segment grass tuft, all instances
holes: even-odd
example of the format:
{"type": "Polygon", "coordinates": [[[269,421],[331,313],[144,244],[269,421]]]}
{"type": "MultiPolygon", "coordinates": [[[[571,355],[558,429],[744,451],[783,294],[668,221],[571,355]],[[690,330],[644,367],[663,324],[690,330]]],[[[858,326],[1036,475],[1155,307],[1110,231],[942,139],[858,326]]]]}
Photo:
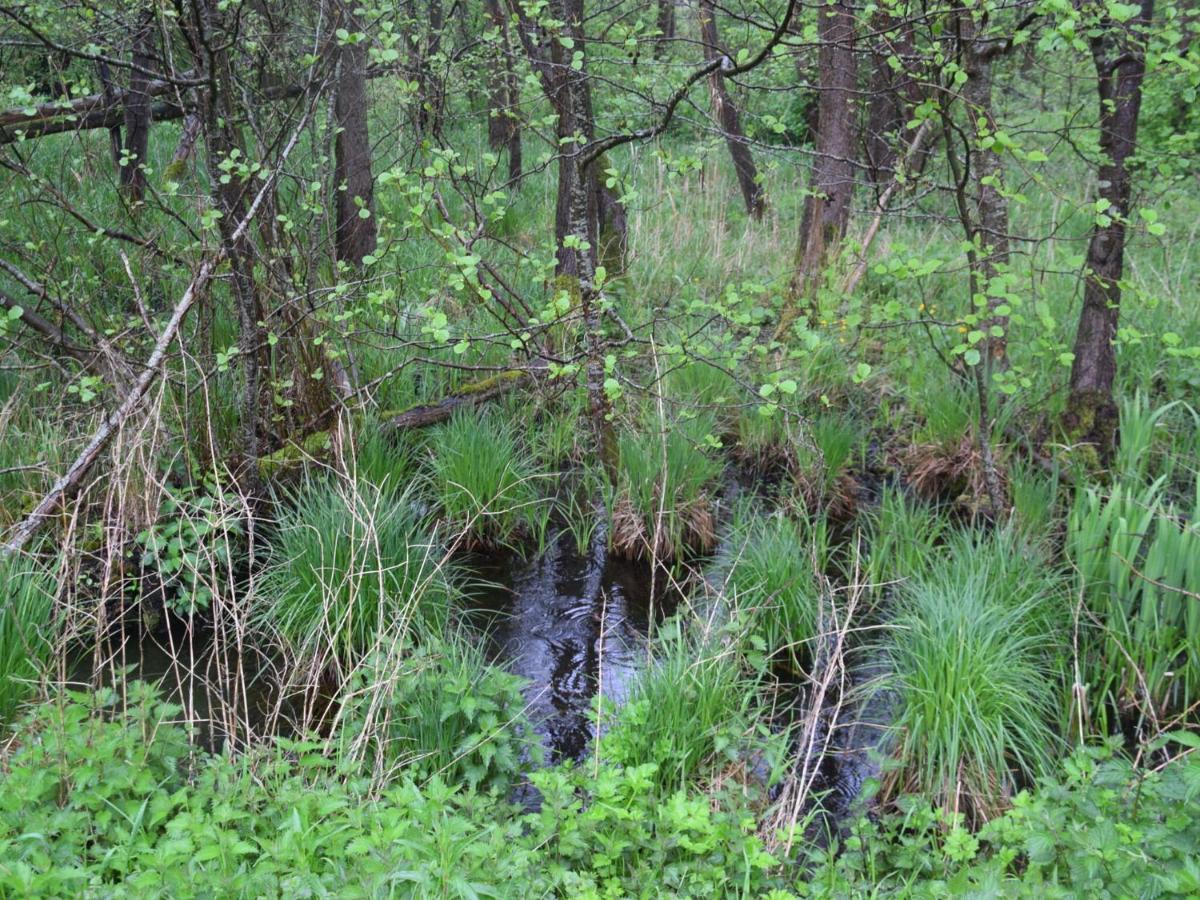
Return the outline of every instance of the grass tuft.
{"type": "Polygon", "coordinates": [[[304,484],[278,519],[278,531],[262,589],[268,600],[264,619],[302,656],[322,664],[344,664],[358,658],[381,642],[389,642],[423,619],[443,619],[454,588],[454,579],[442,560],[441,549],[418,508],[411,491],[386,491],[360,480],[313,479],[304,484]]]}
{"type": "Polygon", "coordinates": [[[537,498],[533,484],[534,470],[532,461],[506,426],[493,416],[460,411],[430,435],[429,446],[433,449],[428,470],[433,494],[450,526],[465,533],[469,543],[482,546],[508,544],[529,533],[542,534],[546,514],[535,509],[537,498]]]}
{"type": "Polygon", "coordinates": [[[54,588],[52,578],[33,562],[20,557],[7,557],[0,555],[0,722],[10,721],[20,705],[31,694],[31,682],[39,677],[52,652],[51,628],[54,588]]]}

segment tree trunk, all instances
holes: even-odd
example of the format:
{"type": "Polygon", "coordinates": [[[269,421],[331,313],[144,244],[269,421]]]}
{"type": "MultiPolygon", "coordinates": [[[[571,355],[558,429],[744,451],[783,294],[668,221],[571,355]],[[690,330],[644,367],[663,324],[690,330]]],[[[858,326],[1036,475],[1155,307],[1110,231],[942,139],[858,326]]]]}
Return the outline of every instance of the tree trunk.
{"type": "Polygon", "coordinates": [[[656,26],[659,33],[654,46],[653,55],[655,59],[661,59],[665,54],[671,42],[675,39],[676,25],[676,0],[657,0],[657,15],[656,26]]]}
{"type": "MultiPolygon", "coordinates": [[[[107,106],[116,107],[116,91],[111,79],[108,63],[101,59],[97,64],[97,70],[103,95],[107,106]]],[[[121,127],[120,120],[115,120],[108,125],[111,154],[119,172],[121,167],[122,147],[121,127]]]]}
{"type": "Polygon", "coordinates": [[[218,221],[224,255],[229,261],[231,274],[230,283],[238,320],[238,355],[243,378],[239,428],[244,482],[247,491],[254,497],[260,494],[260,408],[262,404],[261,353],[266,344],[263,335],[264,314],[253,275],[252,246],[245,229],[238,227],[243,220],[245,185],[243,178],[221,170],[220,165],[237,150],[243,160],[249,158],[240,138],[239,117],[235,114],[233,72],[223,36],[214,35],[211,28],[218,17],[215,0],[199,0],[198,5],[200,35],[194,46],[205,48],[207,59],[196,59],[209,73],[211,87],[205,94],[203,121],[214,204],[222,216],[218,221]]]}
{"type": "Polygon", "coordinates": [[[154,14],[151,10],[142,14],[133,40],[132,61],[129,90],[124,99],[124,116],[125,140],[120,172],[120,181],[131,202],[137,203],[142,200],[146,185],[145,166],[147,162],[152,108],[148,89],[151,79],[147,73],[153,65],[154,14]]]}
{"type": "MultiPolygon", "coordinates": [[[[923,99],[921,89],[913,73],[917,64],[911,22],[901,22],[896,28],[887,15],[881,14],[876,17],[874,29],[877,35],[871,51],[872,67],[864,144],[864,154],[869,176],[878,190],[885,190],[894,177],[896,164],[907,152],[914,135],[904,129],[915,108],[923,99]],[[893,58],[901,60],[897,69],[888,61],[893,58]]],[[[927,152],[905,162],[910,172],[919,171],[928,156],[927,152]]]]}
{"type": "Polygon", "coordinates": [[[1152,17],[1154,0],[1141,0],[1139,14],[1124,25],[1105,20],[1098,35],[1091,39],[1100,105],[1100,145],[1103,159],[1098,172],[1099,198],[1108,201],[1107,222],[1094,225],[1087,252],[1083,306],[1075,339],[1069,401],[1064,420],[1070,440],[1094,444],[1104,459],[1116,448],[1118,436],[1118,413],[1112,394],[1116,373],[1115,339],[1119,316],[1124,250],[1132,187],[1127,161],[1135,151],[1143,80],[1146,67],[1142,32],[1152,17]]]}
{"type": "Polygon", "coordinates": [[[506,149],[508,153],[508,178],[510,182],[518,182],[523,172],[520,118],[520,84],[513,61],[513,48],[510,38],[507,20],[498,0],[485,0],[485,14],[500,34],[499,57],[493,74],[489,99],[489,146],[494,150],[506,149]]]}
{"type": "Polygon", "coordinates": [[[853,45],[855,37],[854,10],[847,0],[837,0],[832,5],[821,7],[818,14],[818,75],[820,88],[815,158],[809,194],[806,198],[795,265],[784,308],[775,337],[781,340],[799,313],[801,303],[807,301],[811,312],[826,264],[844,235],[848,221],[854,182],[855,109],[854,98],[857,76],[856,60],[853,45]]]}
{"type": "Polygon", "coordinates": [[[417,118],[418,130],[423,134],[440,135],[444,100],[444,86],[441,79],[433,70],[433,58],[439,51],[444,20],[441,0],[428,0],[426,20],[428,24],[424,43],[419,52],[417,62],[418,103],[417,118]]]}
{"type": "MultiPolygon", "coordinates": [[[[576,69],[559,41],[551,46],[551,59],[561,72],[552,101],[558,113],[558,133],[560,140],[559,180],[556,207],[556,232],[559,248],[557,273],[561,284],[576,293],[584,328],[585,380],[590,418],[594,431],[596,457],[611,479],[616,478],[616,441],[610,414],[611,410],[605,389],[604,346],[599,293],[595,285],[601,224],[602,186],[598,177],[599,162],[587,164],[582,153],[594,136],[594,117],[585,62],[576,69]],[[561,143],[563,137],[577,137],[575,142],[561,143]]],[[[564,25],[564,33],[572,39],[575,48],[583,48],[583,0],[559,0],[555,5],[564,25]]],[[[621,208],[613,197],[611,202],[621,208]]]]}
{"type": "MultiPolygon", "coordinates": [[[[727,89],[722,74],[717,69],[708,78],[714,117],[720,125],[728,146],[748,213],[756,221],[761,220],[765,207],[765,199],[754,162],[752,153],[741,128],[737,109],[727,89]]],[[[706,62],[723,56],[725,52],[720,43],[714,8],[712,0],[700,0],[699,11],[701,38],[704,45],[706,62]]]]}
{"type": "Polygon", "coordinates": [[[1009,264],[1009,212],[1007,199],[1003,193],[1003,167],[996,151],[982,145],[982,139],[996,132],[992,101],[993,74],[992,59],[1005,44],[1002,40],[983,37],[981,24],[975,21],[970,11],[964,11],[959,18],[962,65],[968,77],[961,92],[967,109],[970,171],[975,195],[976,213],[972,238],[977,244],[981,278],[980,289],[985,293],[990,314],[985,325],[985,354],[990,361],[989,370],[1006,366],[1008,316],[995,312],[1005,301],[1007,288],[1004,282],[1009,264]]]}
{"type": "MultiPolygon", "coordinates": [[[[368,101],[366,87],[368,53],[365,41],[344,44],[339,50],[335,105],[335,116],[338,128],[335,144],[335,186],[336,226],[335,249],[338,260],[360,267],[365,256],[373,252],[376,246],[377,235],[374,211],[374,187],[368,123],[368,101]]],[[[361,31],[362,24],[352,12],[353,4],[345,3],[338,7],[343,26],[353,34],[361,31]]]]}

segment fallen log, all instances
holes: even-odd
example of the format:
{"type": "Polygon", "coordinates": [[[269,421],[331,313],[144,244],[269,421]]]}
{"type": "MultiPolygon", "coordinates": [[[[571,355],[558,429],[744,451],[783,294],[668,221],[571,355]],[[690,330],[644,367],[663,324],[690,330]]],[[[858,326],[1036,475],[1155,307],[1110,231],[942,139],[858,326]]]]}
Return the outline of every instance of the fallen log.
{"type": "Polygon", "coordinates": [[[449,419],[456,410],[472,407],[500,396],[514,389],[532,377],[536,369],[510,369],[468,384],[433,404],[416,405],[400,412],[386,415],[383,420],[383,427],[390,429],[406,429],[427,427],[449,419]]]}

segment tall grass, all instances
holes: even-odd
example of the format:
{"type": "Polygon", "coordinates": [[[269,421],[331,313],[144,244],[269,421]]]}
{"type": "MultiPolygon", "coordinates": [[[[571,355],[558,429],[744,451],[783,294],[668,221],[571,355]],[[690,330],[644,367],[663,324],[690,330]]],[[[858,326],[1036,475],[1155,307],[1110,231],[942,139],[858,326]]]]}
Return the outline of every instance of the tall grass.
{"type": "Polygon", "coordinates": [[[52,653],[52,612],[54,588],[51,576],[34,563],[21,557],[0,555],[0,722],[9,721],[23,701],[30,695],[32,682],[40,676],[52,653]]]}
{"type": "Polygon", "coordinates": [[[900,765],[887,776],[887,793],[918,791],[948,809],[962,812],[974,820],[986,819],[1002,810],[1020,782],[1044,772],[1057,741],[1049,724],[1054,715],[1055,673],[1051,656],[1044,649],[1050,635],[1028,627],[1028,618],[1038,615],[1039,595],[1015,602],[1002,595],[990,575],[961,560],[935,574],[918,577],[901,588],[899,607],[886,648],[900,710],[893,726],[900,765]]]}
{"type": "Polygon", "coordinates": [[[311,479],[303,485],[280,516],[270,562],[260,587],[266,598],[265,623],[276,630],[300,656],[321,664],[343,665],[357,659],[377,644],[405,635],[418,621],[444,619],[455,581],[442,558],[442,550],[418,508],[411,489],[396,491],[381,490],[370,483],[349,479],[311,479]]]}
{"type": "Polygon", "coordinates": [[[880,505],[869,521],[868,529],[870,545],[867,572],[869,580],[878,587],[925,573],[936,559],[936,549],[949,531],[948,520],[927,503],[911,497],[896,488],[884,491],[880,505]]]}
{"type": "Polygon", "coordinates": [[[1094,626],[1084,633],[1094,635],[1085,657],[1085,677],[1098,727],[1109,730],[1107,713],[1139,709],[1150,721],[1191,708],[1200,698],[1200,561],[1200,475],[1196,476],[1194,497],[1183,507],[1165,498],[1166,475],[1146,485],[1121,480],[1106,492],[1088,485],[1079,489],[1068,521],[1066,551],[1077,570],[1081,589],[1094,626]]]}
{"type": "Polygon", "coordinates": [[[450,526],[466,533],[473,542],[484,544],[512,544],[522,533],[544,534],[548,503],[537,507],[532,460],[513,435],[509,428],[494,416],[467,411],[457,413],[430,436],[431,457],[428,472],[433,494],[450,526]]]}
{"type": "Polygon", "coordinates": [[[671,370],[665,377],[665,391],[669,399],[681,409],[692,412],[706,412],[712,415],[717,425],[723,429],[732,425],[735,404],[741,391],[740,387],[723,369],[700,360],[689,360],[671,370]]]}
{"type": "Polygon", "coordinates": [[[818,574],[828,561],[829,551],[824,521],[820,520],[798,522],[779,514],[767,516],[748,516],[746,521],[737,523],[732,562],[725,583],[725,595],[745,625],[747,638],[796,671],[808,672],[814,655],[813,651],[818,629],[820,593],[818,574]]]}
{"type": "Polygon", "coordinates": [[[704,414],[688,420],[666,423],[664,434],[656,426],[622,434],[618,439],[619,466],[618,495],[614,511],[614,547],[625,556],[653,556],[667,560],[677,558],[687,549],[709,550],[715,542],[715,528],[708,502],[710,487],[722,470],[722,464],[704,441],[716,428],[712,414],[704,414]]]}
{"type": "Polygon", "coordinates": [[[415,455],[410,444],[403,435],[398,436],[387,433],[376,417],[364,417],[356,429],[352,445],[346,452],[346,470],[353,478],[370,484],[383,491],[398,491],[406,487],[413,479],[416,467],[415,455]]]}

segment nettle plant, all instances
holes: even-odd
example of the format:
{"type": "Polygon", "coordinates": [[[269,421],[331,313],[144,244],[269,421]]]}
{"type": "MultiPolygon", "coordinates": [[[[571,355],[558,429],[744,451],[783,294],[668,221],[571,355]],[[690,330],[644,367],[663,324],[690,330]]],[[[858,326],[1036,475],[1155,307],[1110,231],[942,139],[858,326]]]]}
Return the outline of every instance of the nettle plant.
{"type": "Polygon", "coordinates": [[[241,544],[244,533],[240,520],[238,497],[207,478],[199,484],[167,489],[166,497],[160,506],[158,519],[134,538],[140,552],[139,563],[142,572],[141,593],[148,593],[147,578],[156,578],[164,606],[177,614],[186,615],[209,608],[216,584],[229,577],[236,550],[241,544]]]}

